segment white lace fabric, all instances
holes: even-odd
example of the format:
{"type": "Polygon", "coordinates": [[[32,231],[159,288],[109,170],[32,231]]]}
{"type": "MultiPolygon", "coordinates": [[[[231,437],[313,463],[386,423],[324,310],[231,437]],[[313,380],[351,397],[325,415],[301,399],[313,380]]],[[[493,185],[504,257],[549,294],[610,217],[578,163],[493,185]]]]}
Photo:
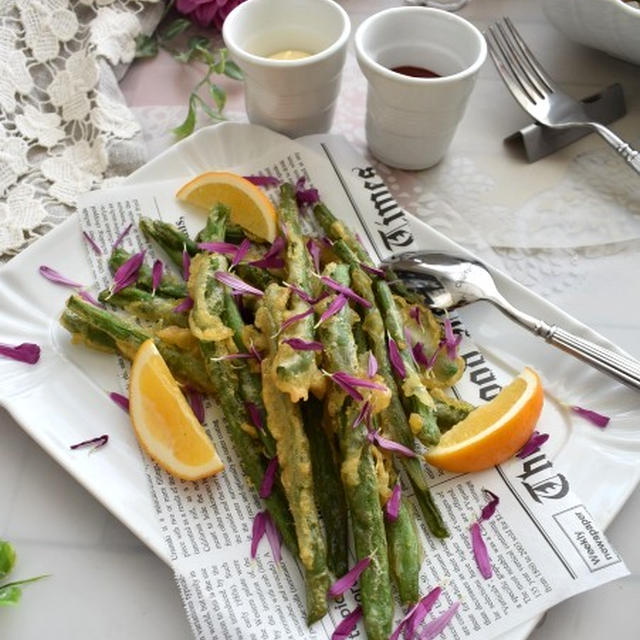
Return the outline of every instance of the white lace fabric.
{"type": "Polygon", "coordinates": [[[146,160],[145,151],[139,125],[125,104],[117,84],[116,74],[134,59],[136,35],[154,29],[164,8],[159,0],[0,0],[0,260],[8,259],[72,212],[79,194],[104,183],[105,179],[126,175],[146,160]]]}

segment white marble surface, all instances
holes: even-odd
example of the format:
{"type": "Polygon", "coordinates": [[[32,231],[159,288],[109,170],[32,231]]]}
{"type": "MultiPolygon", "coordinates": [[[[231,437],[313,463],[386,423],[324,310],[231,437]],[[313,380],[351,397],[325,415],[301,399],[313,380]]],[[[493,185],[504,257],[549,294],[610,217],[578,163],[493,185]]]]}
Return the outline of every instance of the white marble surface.
{"type": "MultiPolygon", "coordinates": [[[[171,571],[22,432],[9,415],[0,408],[0,537],[13,541],[19,553],[15,579],[48,572],[52,577],[27,587],[20,607],[0,610],[0,639],[31,640],[44,637],[69,640],[94,639],[187,640],[191,637],[171,571]]],[[[491,177],[493,186],[479,202],[468,195],[448,200],[454,220],[482,213],[481,204],[502,205],[521,221],[528,215],[527,202],[562,185],[564,179],[589,180],[574,169],[585,159],[609,160],[609,152],[599,140],[591,136],[534,165],[527,165],[505,151],[500,140],[527,120],[506,93],[490,63],[486,64],[471,103],[471,111],[463,122],[448,158],[449,164],[437,171],[415,174],[389,173],[385,175],[398,198],[412,211],[437,197],[446,197],[442,181],[460,166],[474,165],[475,176],[491,177]]],[[[636,274],[640,266],[640,239],[632,235],[603,247],[593,230],[589,248],[572,246],[532,248],[490,247],[487,239],[493,230],[484,221],[469,244],[480,248],[533,288],[640,359],[640,301],[636,274]]],[[[502,14],[510,15],[556,78],[577,95],[585,95],[618,80],[626,91],[629,114],[614,126],[636,146],[640,140],[640,91],[638,68],[564,40],[544,19],[537,4],[528,0],[475,0],[460,13],[481,27],[502,14]]],[[[635,640],[640,636],[640,622],[636,611],[640,596],[640,549],[637,544],[637,528],[640,521],[640,490],[635,490],[607,533],[633,575],[577,597],[552,609],[531,636],[532,640],[563,640],[567,638],[635,640]]],[[[178,82],[150,92],[142,90],[158,69],[171,69],[169,60],[158,60],[132,69],[124,83],[125,93],[134,106],[183,104],[185,95],[178,82]]],[[[356,24],[373,10],[392,5],[385,0],[343,2],[356,24]]],[[[640,181],[629,186],[623,165],[619,165],[630,214],[637,222],[640,181]]],[[[358,128],[364,113],[356,113],[352,122],[337,122],[337,129],[348,134],[356,145],[363,135],[358,128]]],[[[448,223],[432,212],[430,220],[445,229],[448,223]]],[[[558,233],[570,234],[558,213],[558,233]]],[[[589,206],[577,190],[575,207],[589,206]]],[[[607,208],[600,213],[607,220],[607,208]]]]}

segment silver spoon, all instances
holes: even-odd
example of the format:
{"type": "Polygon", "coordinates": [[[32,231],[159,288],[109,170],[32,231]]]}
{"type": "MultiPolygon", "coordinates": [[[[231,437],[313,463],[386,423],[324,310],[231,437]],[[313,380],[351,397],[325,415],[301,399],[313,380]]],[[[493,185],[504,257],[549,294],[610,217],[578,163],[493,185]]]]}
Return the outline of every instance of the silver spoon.
{"type": "Polygon", "coordinates": [[[406,285],[424,295],[428,306],[443,310],[454,309],[481,300],[488,301],[517,323],[556,346],[635,389],[640,391],[640,363],[632,358],[621,355],[575,335],[561,328],[547,323],[517,309],[500,294],[492,276],[484,265],[478,261],[443,253],[427,252],[408,252],[388,259],[383,265],[391,268],[406,285]]]}

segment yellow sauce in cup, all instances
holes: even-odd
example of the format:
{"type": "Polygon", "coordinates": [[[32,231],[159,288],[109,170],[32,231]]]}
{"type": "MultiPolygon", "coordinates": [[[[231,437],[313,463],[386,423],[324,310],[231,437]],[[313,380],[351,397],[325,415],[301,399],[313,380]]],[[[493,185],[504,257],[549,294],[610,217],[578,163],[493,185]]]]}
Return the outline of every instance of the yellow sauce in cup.
{"type": "Polygon", "coordinates": [[[268,56],[269,59],[280,60],[297,60],[305,58],[311,56],[312,54],[308,52],[300,50],[287,49],[285,50],[279,51],[268,56]]]}

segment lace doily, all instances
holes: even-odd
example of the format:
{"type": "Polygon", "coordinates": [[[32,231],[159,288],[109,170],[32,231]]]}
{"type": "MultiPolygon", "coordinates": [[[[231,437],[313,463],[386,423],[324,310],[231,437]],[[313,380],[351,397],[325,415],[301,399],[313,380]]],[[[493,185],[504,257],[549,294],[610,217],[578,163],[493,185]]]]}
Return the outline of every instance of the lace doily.
{"type": "Polygon", "coordinates": [[[146,159],[138,124],[123,101],[116,78],[134,58],[136,35],[154,30],[164,9],[160,0],[0,0],[0,258],[6,259],[59,222],[71,212],[79,194],[100,184],[108,177],[128,174],[146,159]]]}

